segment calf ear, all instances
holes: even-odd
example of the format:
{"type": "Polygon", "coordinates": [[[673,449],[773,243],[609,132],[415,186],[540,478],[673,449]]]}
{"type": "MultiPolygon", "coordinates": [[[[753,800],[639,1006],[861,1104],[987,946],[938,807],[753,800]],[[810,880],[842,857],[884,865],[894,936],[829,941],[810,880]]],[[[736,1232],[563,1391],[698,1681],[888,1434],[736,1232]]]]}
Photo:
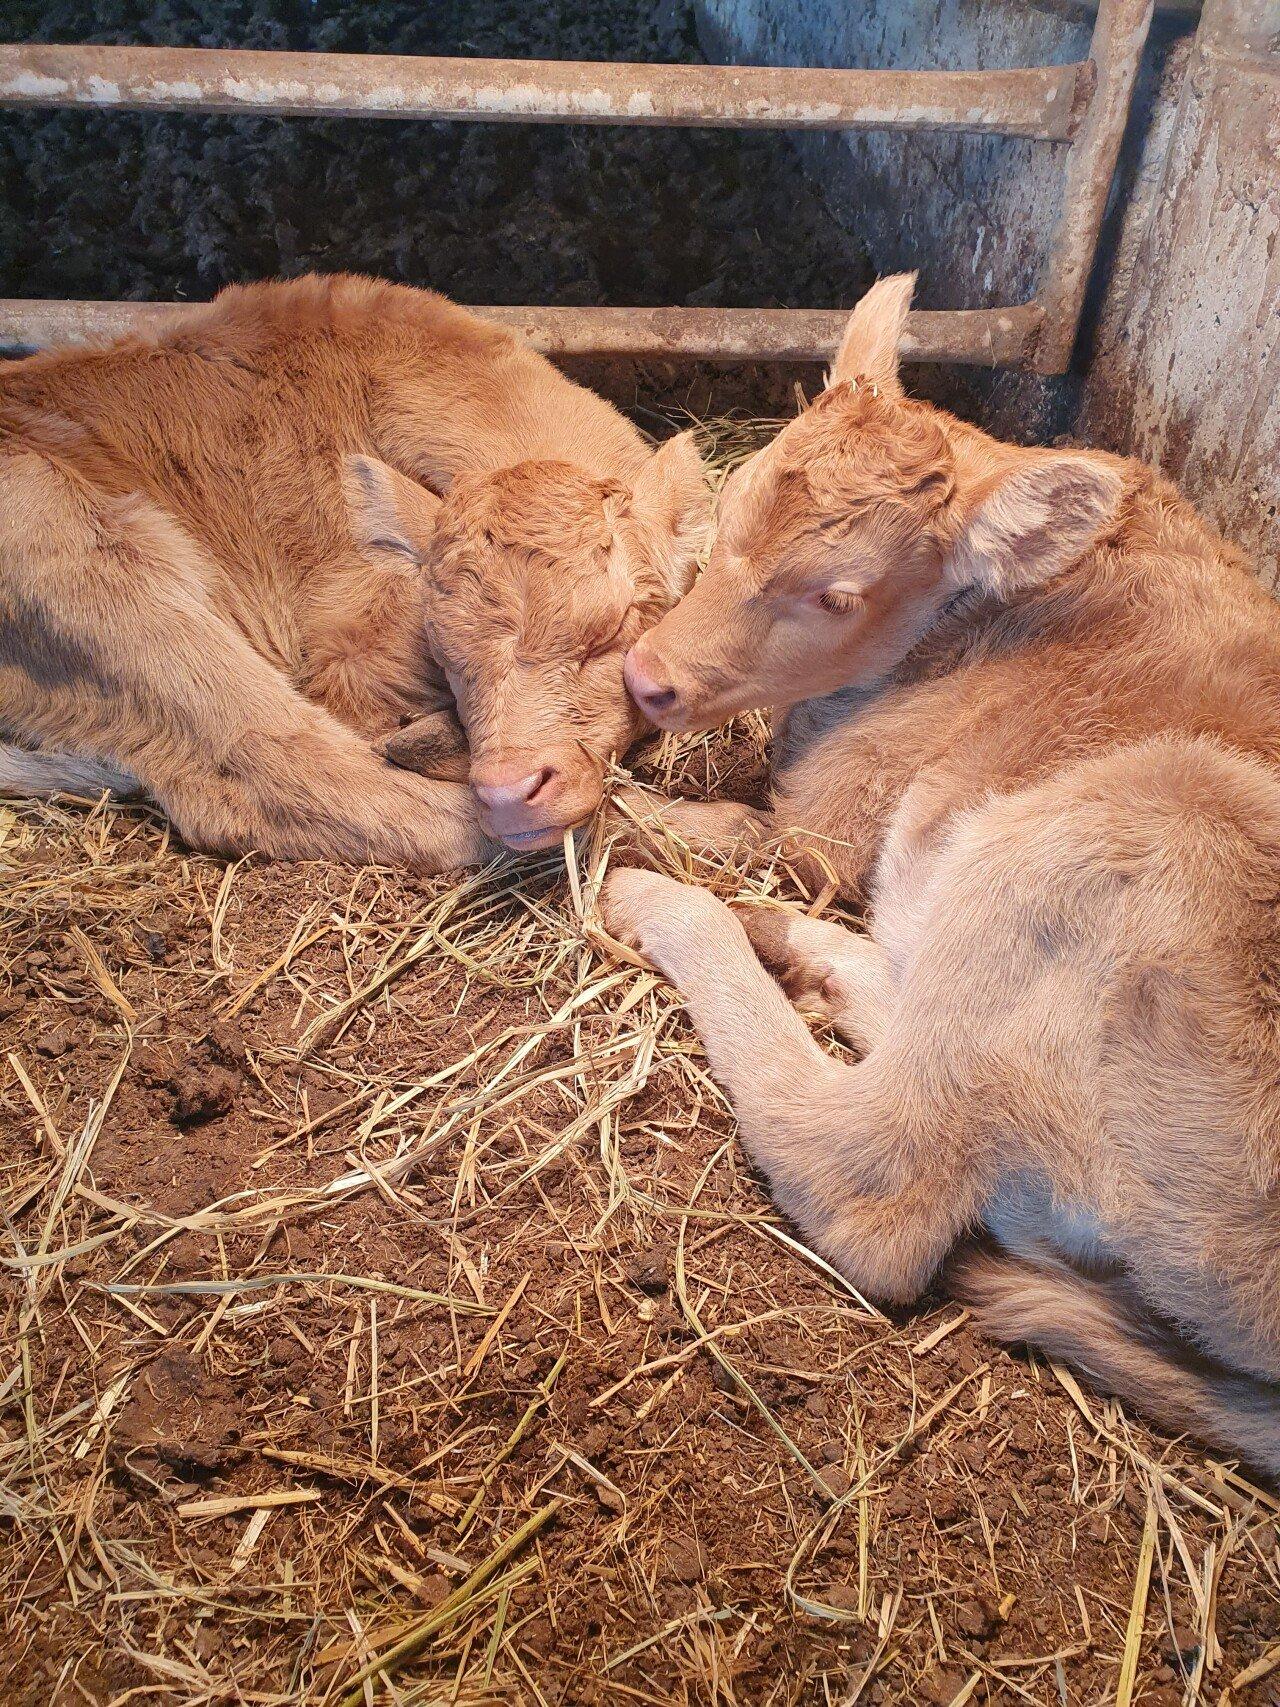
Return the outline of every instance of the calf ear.
{"type": "Polygon", "coordinates": [[[470,769],[470,756],[466,733],[452,708],[432,710],[373,742],[374,750],[398,766],[438,780],[468,781],[470,769]]]}
{"type": "Polygon", "coordinates": [[[705,469],[692,431],[685,431],[662,443],[649,459],[633,484],[631,511],[658,543],[661,558],[657,566],[673,597],[679,597],[691,586],[697,563],[711,536],[712,502],[705,469]]]}
{"type": "Polygon", "coordinates": [[[898,379],[898,346],[906,323],[917,275],[913,272],[889,276],[877,282],[863,297],[852,312],[827,379],[828,387],[846,381],[865,380],[896,399],[903,395],[898,379]]]}
{"type": "Polygon", "coordinates": [[[968,519],[948,561],[947,575],[958,588],[976,586],[1003,598],[1045,581],[1075,563],[1115,519],[1124,484],[1120,468],[1100,456],[1053,453],[1024,463],[986,483],[970,498],[968,519]]]}
{"type": "Polygon", "coordinates": [[[392,552],[419,566],[428,556],[442,500],[416,482],[374,457],[359,454],[346,457],[343,469],[343,488],[355,540],[362,549],[392,552]]]}

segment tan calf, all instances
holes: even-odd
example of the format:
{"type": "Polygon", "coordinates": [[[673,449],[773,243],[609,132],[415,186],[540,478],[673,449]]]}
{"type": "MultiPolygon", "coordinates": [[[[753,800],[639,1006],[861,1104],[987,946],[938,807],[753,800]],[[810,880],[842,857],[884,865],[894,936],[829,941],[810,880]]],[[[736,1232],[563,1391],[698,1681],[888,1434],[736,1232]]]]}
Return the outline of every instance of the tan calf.
{"type": "Polygon", "coordinates": [[[871,910],[867,935],[777,909],[728,910],[710,894],[642,871],[616,872],[605,893],[607,920],[675,980],[738,1111],[743,1140],[802,1229],[859,1286],[890,1301],[913,1300],[954,1250],[949,1282],[998,1337],[1039,1343],[1163,1420],[1280,1473],[1280,616],[1233,552],[1153,470],[1103,454],[1015,449],[901,394],[895,353],[911,280],[881,283],[855,311],[828,390],[735,478],[710,566],[694,590],[632,651],[627,675],[650,715],[672,727],[696,727],[753,704],[786,707],[772,828],[797,827],[871,910]],[[855,1066],[836,1063],[813,1040],[760,957],[804,1005],[824,1012],[864,1056],[855,1066]]]}
{"type": "Polygon", "coordinates": [[[434,871],[486,857],[493,835],[517,847],[544,846],[596,807],[609,754],[623,752],[643,725],[621,682],[625,648],[687,584],[707,514],[702,468],[687,436],[652,452],[623,416],[511,337],[434,295],[349,276],[232,289],[154,338],[37,357],[0,368],[0,738],[0,793],[137,787],[157,801],[196,848],[385,861],[434,871]],[[370,746],[380,745],[444,776],[470,776],[474,791],[395,767],[370,746]]]}

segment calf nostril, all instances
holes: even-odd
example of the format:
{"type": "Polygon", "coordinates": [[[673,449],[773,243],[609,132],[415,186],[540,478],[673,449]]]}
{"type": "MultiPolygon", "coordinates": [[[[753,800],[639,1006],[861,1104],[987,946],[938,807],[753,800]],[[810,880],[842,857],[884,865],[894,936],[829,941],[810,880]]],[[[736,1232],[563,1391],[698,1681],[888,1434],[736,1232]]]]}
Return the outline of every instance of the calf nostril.
{"type": "Polygon", "coordinates": [[[552,766],[545,766],[525,780],[533,784],[524,797],[525,803],[532,804],[550,787],[558,774],[552,766]]]}
{"type": "Polygon", "coordinates": [[[664,666],[641,652],[639,647],[632,649],[627,658],[624,673],[627,686],[640,709],[651,717],[674,710],[679,702],[679,692],[671,685],[664,666]]]}
{"type": "Polygon", "coordinates": [[[554,766],[544,765],[522,775],[494,778],[492,773],[487,781],[483,774],[472,776],[472,785],[477,798],[489,808],[517,807],[533,803],[551,789],[560,774],[554,766]]]}
{"type": "Polygon", "coordinates": [[[663,712],[673,709],[679,696],[673,687],[660,688],[656,687],[644,691],[641,696],[642,708],[649,712],[663,712]]]}
{"type": "Polygon", "coordinates": [[[489,781],[473,780],[473,788],[478,798],[486,805],[495,806],[523,803],[541,786],[542,777],[541,772],[534,772],[508,781],[489,781]]]}

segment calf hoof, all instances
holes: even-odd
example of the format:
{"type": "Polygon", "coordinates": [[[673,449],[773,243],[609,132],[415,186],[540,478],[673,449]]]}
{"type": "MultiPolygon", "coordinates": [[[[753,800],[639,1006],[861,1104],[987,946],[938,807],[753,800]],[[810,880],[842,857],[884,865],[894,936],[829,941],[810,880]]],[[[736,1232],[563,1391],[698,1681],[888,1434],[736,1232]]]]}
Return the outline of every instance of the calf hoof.
{"type": "Polygon", "coordinates": [[[373,750],[400,768],[434,779],[468,782],[471,764],[466,734],[457,718],[450,711],[434,711],[417,718],[375,741],[373,750]]]}
{"type": "Polygon", "coordinates": [[[611,872],[601,892],[601,910],[606,927],[615,939],[665,971],[668,954],[695,932],[712,911],[728,911],[707,891],[654,872],[638,868],[624,868],[611,872]]]}

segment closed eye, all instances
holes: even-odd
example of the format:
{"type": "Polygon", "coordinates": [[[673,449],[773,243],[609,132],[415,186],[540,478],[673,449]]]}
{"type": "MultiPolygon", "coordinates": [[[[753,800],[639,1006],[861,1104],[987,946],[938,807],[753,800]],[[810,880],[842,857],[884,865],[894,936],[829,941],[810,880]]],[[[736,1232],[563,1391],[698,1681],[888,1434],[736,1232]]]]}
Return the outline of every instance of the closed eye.
{"type": "Polygon", "coordinates": [[[856,611],[864,602],[859,594],[850,591],[831,588],[819,594],[816,603],[827,613],[834,616],[847,616],[856,611]]]}
{"type": "Polygon", "coordinates": [[[423,567],[424,559],[419,551],[402,539],[388,537],[376,536],[366,541],[366,549],[372,552],[383,553],[397,558],[406,566],[417,568],[423,567]]]}

